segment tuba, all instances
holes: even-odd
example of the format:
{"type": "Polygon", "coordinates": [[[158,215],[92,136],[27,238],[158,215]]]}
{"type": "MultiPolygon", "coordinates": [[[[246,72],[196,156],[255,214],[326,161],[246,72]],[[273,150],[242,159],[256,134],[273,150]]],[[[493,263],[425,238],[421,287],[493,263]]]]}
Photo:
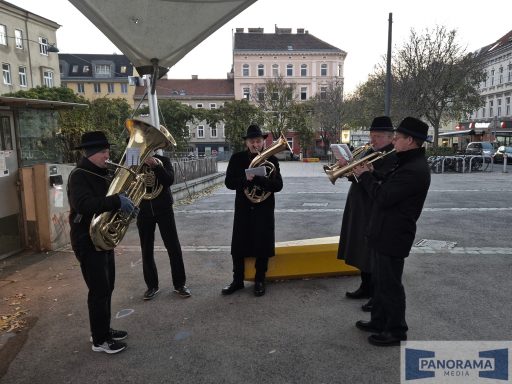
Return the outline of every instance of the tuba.
{"type": "Polygon", "coordinates": [[[396,151],[396,148],[387,152],[377,151],[371,153],[359,159],[351,161],[351,162],[344,166],[338,166],[333,170],[325,170],[325,172],[333,185],[334,185],[337,179],[341,177],[346,177],[355,176],[353,173],[353,169],[358,166],[366,163],[370,164],[396,151]]]}
{"type": "MultiPolygon", "coordinates": [[[[282,133],[277,141],[257,155],[250,163],[249,168],[253,168],[263,166],[266,168],[266,177],[271,177],[275,171],[275,167],[273,163],[267,160],[271,156],[282,151],[287,149],[291,151],[291,149],[286,139],[282,133]]],[[[253,185],[252,187],[243,189],[247,198],[253,203],[259,203],[265,200],[270,196],[271,192],[265,191],[260,186],[253,185]]]]}
{"type": "MultiPolygon", "coordinates": [[[[152,172],[144,162],[154,151],[176,145],[175,140],[165,127],[156,128],[144,120],[135,118],[126,120],[125,126],[130,135],[128,143],[122,158],[121,164],[106,161],[117,168],[108,190],[107,196],[122,193],[132,200],[137,208],[143,199],[154,199],[161,191],[163,186],[153,184],[154,188],[147,190],[149,174],[152,172]]],[[[90,236],[97,250],[110,250],[115,248],[123,238],[131,222],[136,215],[131,214],[127,215],[119,210],[94,215],[89,230],[90,236]]]]}

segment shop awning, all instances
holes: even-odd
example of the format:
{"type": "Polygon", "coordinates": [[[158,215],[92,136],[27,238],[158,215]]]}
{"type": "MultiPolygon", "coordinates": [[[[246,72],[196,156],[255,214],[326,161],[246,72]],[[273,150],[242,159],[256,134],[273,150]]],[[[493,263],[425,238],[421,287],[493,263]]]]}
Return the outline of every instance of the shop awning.
{"type": "Polygon", "coordinates": [[[63,109],[86,108],[89,106],[86,104],[67,102],[47,100],[35,99],[24,98],[10,97],[0,96],[0,106],[4,106],[14,108],[22,108],[41,109],[50,110],[63,109]]]}
{"type": "Polygon", "coordinates": [[[439,134],[438,136],[450,136],[467,135],[474,135],[476,131],[472,130],[455,130],[457,131],[452,131],[440,133],[439,134]]]}

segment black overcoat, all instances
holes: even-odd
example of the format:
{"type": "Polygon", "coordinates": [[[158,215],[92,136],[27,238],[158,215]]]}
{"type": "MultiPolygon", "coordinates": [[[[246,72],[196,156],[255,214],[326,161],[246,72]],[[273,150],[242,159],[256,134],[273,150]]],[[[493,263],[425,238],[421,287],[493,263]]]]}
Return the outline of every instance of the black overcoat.
{"type": "Polygon", "coordinates": [[[274,215],[275,202],[274,193],[282,190],[283,184],[278,161],[274,155],[266,159],[275,165],[275,171],[272,177],[255,176],[253,182],[247,181],[245,173],[253,157],[249,151],[242,151],[232,155],[227,168],[225,182],[227,188],[236,191],[234,220],[231,247],[231,254],[240,257],[256,257],[263,256],[270,257],[275,255],[275,238],[274,215]],[[253,183],[262,187],[265,191],[272,192],[267,199],[259,203],[252,203],[245,195],[244,188],[252,186],[253,183]]]}
{"type": "Polygon", "coordinates": [[[70,206],[70,213],[69,217],[70,227],[70,238],[73,249],[79,249],[83,252],[91,251],[95,249],[89,234],[89,227],[94,214],[100,214],[104,212],[117,210],[121,207],[119,195],[106,196],[111,180],[108,176],[108,170],[104,168],[100,168],[84,157],[78,162],[77,166],[70,174],[68,180],[67,189],[68,199],[70,206]]]}
{"type": "Polygon", "coordinates": [[[416,223],[421,213],[429,189],[431,177],[425,154],[425,148],[419,148],[397,153],[398,163],[395,169],[387,175],[382,183],[376,181],[374,177],[367,171],[360,176],[360,183],[374,202],[367,231],[369,245],[379,253],[396,258],[404,258],[408,256],[414,241],[416,230],[416,223]]]}
{"type": "MultiPolygon", "coordinates": [[[[372,201],[361,184],[357,182],[355,178],[350,177],[351,186],[347,195],[343,216],[338,251],[338,259],[343,259],[347,264],[355,267],[364,272],[371,273],[370,251],[367,243],[366,234],[372,206],[372,201]]],[[[384,175],[390,171],[397,164],[397,157],[395,153],[390,154],[373,162],[374,171],[373,175],[379,180],[383,179],[384,175]]],[[[380,150],[386,152],[393,150],[393,144],[388,145],[380,150]]],[[[375,151],[370,149],[363,156],[368,155],[375,151]]]]}

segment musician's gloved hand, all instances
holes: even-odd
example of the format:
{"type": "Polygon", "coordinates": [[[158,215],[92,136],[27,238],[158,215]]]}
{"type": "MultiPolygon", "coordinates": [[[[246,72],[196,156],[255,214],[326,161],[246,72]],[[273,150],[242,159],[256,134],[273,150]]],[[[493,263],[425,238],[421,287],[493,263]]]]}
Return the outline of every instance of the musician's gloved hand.
{"type": "Polygon", "coordinates": [[[268,183],[268,178],[263,176],[254,176],[253,180],[254,184],[258,186],[263,188],[267,187],[268,183]]]}
{"type": "Polygon", "coordinates": [[[135,208],[135,206],[131,200],[125,195],[123,194],[119,194],[120,201],[121,203],[120,210],[127,215],[131,215],[135,208]]]}
{"type": "Polygon", "coordinates": [[[136,207],[134,207],[134,211],[133,209],[131,217],[134,219],[137,217],[140,211],[140,208],[136,207]]]}

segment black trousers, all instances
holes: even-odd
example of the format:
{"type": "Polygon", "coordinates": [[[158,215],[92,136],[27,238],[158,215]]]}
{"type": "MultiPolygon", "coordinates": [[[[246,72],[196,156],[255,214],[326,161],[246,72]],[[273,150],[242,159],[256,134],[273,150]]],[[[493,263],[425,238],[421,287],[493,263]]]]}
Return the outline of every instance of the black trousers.
{"type": "MultiPolygon", "coordinates": [[[[238,255],[232,255],[233,265],[233,281],[240,283],[244,282],[245,264],[245,257],[238,255]]],[[[255,277],[255,281],[260,282],[264,281],[268,266],[268,256],[256,256],[255,266],[256,272],[255,277]]]]}
{"type": "Polygon", "coordinates": [[[139,215],[137,218],[137,225],[140,239],[142,255],[144,280],[148,288],[159,288],[159,284],[158,273],[154,257],[154,248],[155,231],[157,223],[164,245],[167,250],[170,262],[172,282],[175,289],[179,289],[185,285],[186,279],[181,247],[178,237],[173,211],[172,210],[156,216],[143,216],[139,215]]]}
{"type": "Polygon", "coordinates": [[[405,291],[402,282],[402,277],[404,265],[404,259],[390,257],[374,251],[372,254],[372,281],[374,289],[373,296],[373,306],[371,314],[371,321],[375,326],[393,334],[397,335],[406,334],[408,327],[405,319],[406,301],[405,291]]]}
{"type": "Polygon", "coordinates": [[[75,250],[75,254],[80,263],[81,271],[88,288],[88,305],[90,326],[90,330],[95,344],[101,344],[105,341],[110,338],[111,302],[112,293],[114,289],[115,277],[115,270],[114,251],[75,250]]]}

